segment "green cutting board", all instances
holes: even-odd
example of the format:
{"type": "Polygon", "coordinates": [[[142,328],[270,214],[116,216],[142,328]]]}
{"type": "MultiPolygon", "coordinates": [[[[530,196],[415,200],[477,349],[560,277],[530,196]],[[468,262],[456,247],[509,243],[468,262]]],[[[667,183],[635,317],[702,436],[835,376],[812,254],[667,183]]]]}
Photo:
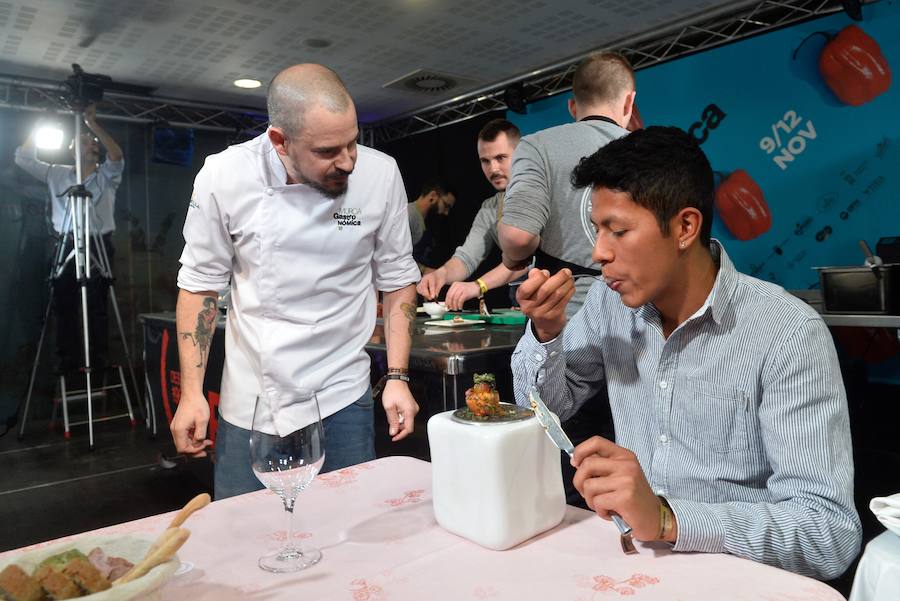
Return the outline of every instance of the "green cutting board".
{"type": "Polygon", "coordinates": [[[469,320],[482,320],[490,324],[517,325],[526,324],[527,318],[520,312],[511,313],[496,314],[485,317],[476,313],[464,314],[452,314],[448,313],[444,315],[443,320],[451,320],[458,315],[464,319],[469,320]]]}

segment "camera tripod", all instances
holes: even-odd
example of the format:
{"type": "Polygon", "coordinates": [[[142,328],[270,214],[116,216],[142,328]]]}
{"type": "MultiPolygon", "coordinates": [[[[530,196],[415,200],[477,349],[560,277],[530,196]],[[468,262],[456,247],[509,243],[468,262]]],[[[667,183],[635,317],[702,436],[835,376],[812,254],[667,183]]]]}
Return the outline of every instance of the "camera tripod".
{"type": "MultiPolygon", "coordinates": [[[[81,159],[81,124],[83,115],[81,110],[75,110],[75,162],[76,184],[66,190],[66,208],[52,263],[49,280],[49,296],[30,378],[18,438],[23,439],[31,399],[44,341],[52,312],[55,282],[62,277],[69,261],[74,261],[76,282],[79,284],[83,341],[85,386],[84,395],[67,398],[65,375],[60,375],[63,411],[68,436],[68,424],[67,402],[75,398],[86,398],[90,449],[94,448],[93,421],[93,404],[92,374],[88,301],[88,282],[93,278],[106,279],[109,283],[109,294],[135,394],[139,391],[115,293],[111,266],[103,237],[92,225],[96,220],[91,194],[84,186],[81,159]],[[67,253],[67,240],[71,229],[73,248],[67,253]]],[[[118,367],[120,384],[113,386],[102,386],[101,391],[121,387],[127,407],[127,414],[106,417],[101,420],[128,416],[133,426],[135,421],[128,390],[121,367],[118,367]]]]}

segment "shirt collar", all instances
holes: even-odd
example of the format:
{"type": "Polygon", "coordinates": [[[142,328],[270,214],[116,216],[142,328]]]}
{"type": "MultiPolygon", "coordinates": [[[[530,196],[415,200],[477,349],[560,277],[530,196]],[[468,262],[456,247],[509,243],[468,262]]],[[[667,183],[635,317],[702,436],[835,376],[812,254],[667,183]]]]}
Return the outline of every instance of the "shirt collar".
{"type": "Polygon", "coordinates": [[[279,157],[275,148],[268,136],[268,131],[261,135],[266,138],[263,142],[266,154],[267,163],[271,177],[272,186],[285,186],[287,181],[287,173],[285,168],[279,157]]]}
{"type": "MultiPolygon", "coordinates": [[[[702,305],[687,321],[699,317],[709,311],[715,323],[721,323],[729,304],[738,279],[738,273],[721,243],[715,239],[710,240],[710,252],[713,260],[718,266],[718,272],[712,289],[702,305]]],[[[658,320],[660,315],[656,307],[648,303],[632,310],[636,315],[647,321],[654,319],[658,320]]]]}
{"type": "Polygon", "coordinates": [[[719,267],[715,283],[705,304],[710,307],[712,316],[716,322],[720,324],[730,304],[732,296],[738,281],[738,273],[721,243],[715,239],[711,239],[710,246],[711,255],[719,267]]]}

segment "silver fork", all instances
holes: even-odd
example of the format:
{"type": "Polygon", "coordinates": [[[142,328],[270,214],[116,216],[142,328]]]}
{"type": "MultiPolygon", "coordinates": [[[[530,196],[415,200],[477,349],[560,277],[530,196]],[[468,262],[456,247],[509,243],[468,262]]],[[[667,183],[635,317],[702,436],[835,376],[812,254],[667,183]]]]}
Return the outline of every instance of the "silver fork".
{"type": "Polygon", "coordinates": [[[616,513],[611,513],[611,517],[620,532],[620,543],[623,551],[626,555],[635,554],[639,554],[633,543],[632,530],[630,526],[616,513]]]}

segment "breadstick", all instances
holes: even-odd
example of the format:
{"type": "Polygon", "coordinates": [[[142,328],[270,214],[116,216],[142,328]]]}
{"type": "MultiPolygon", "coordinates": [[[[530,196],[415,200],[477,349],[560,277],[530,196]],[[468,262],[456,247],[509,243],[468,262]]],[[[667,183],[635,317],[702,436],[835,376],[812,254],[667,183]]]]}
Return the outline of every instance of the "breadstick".
{"type": "Polygon", "coordinates": [[[177,527],[169,527],[155,540],[149,548],[145,556],[149,556],[152,552],[159,548],[165,541],[176,533],[178,529],[177,527]]]}
{"type": "Polygon", "coordinates": [[[202,493],[191,500],[175,515],[168,527],[150,547],[147,553],[148,555],[159,547],[168,536],[170,536],[177,527],[182,525],[193,513],[209,504],[212,501],[208,493],[202,493]]]}
{"type": "Polygon", "coordinates": [[[186,542],[190,535],[190,531],[183,528],[174,528],[172,534],[167,537],[156,550],[150,552],[147,556],[124,575],[112,583],[114,586],[127,583],[143,576],[156,566],[166,562],[172,558],[180,547],[186,542]]]}
{"type": "Polygon", "coordinates": [[[181,526],[191,514],[209,504],[211,500],[209,493],[203,493],[196,496],[185,505],[175,516],[169,526],[169,528],[173,528],[181,526]]]}

